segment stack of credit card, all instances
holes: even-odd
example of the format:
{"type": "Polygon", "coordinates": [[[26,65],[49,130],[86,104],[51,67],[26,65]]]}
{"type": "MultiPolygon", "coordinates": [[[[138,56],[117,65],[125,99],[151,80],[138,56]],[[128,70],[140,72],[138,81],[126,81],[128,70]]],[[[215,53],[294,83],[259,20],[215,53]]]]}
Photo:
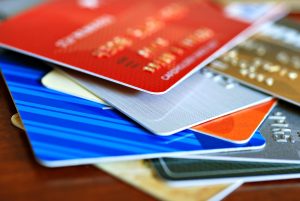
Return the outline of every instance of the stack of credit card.
{"type": "Polygon", "coordinates": [[[25,131],[36,159],[42,166],[57,167],[91,164],[150,194],[159,199],[168,200],[179,200],[188,193],[190,200],[199,199],[198,194],[204,192],[203,185],[211,184],[210,189],[200,199],[221,199],[244,182],[300,178],[300,23],[288,17],[287,5],[280,3],[223,3],[207,0],[169,0],[161,1],[143,0],[102,0],[0,1],[0,68],[4,80],[15,104],[18,113],[12,117],[12,123],[25,131]],[[176,190],[178,198],[171,197],[176,190]]]}

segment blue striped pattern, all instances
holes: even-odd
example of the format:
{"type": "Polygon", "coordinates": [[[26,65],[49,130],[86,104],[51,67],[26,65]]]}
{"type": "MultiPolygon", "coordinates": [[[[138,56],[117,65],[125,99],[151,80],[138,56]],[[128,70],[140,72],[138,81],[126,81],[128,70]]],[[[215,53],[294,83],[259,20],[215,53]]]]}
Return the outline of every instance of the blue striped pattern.
{"type": "MultiPolygon", "coordinates": [[[[102,160],[115,160],[133,158],[148,158],[156,156],[167,156],[179,152],[188,152],[201,151],[224,148],[234,148],[240,146],[210,137],[204,135],[200,135],[189,130],[184,131],[169,137],[160,137],[152,134],[114,110],[103,110],[104,105],[72,96],[51,90],[42,86],[40,81],[43,76],[51,70],[51,69],[40,62],[17,57],[5,56],[1,56],[0,61],[2,72],[23,122],[34,153],[38,161],[44,165],[49,166],[60,166],[81,164],[98,162],[102,160]]],[[[245,148],[259,146],[265,143],[260,134],[256,134],[254,138],[246,145],[244,145],[245,148]]]]}

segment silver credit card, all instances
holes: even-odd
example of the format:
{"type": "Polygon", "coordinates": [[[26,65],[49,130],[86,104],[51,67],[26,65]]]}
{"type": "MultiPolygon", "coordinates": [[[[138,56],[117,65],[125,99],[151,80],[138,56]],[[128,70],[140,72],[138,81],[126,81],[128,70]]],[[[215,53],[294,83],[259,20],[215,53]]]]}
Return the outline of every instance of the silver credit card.
{"type": "Polygon", "coordinates": [[[43,0],[0,0],[0,19],[10,17],[16,14],[33,6],[39,3],[43,2],[43,0]]]}
{"type": "Polygon", "coordinates": [[[167,93],[162,95],[153,95],[135,90],[73,71],[67,71],[72,79],[125,114],[147,129],[156,134],[161,135],[169,135],[189,128],[193,126],[213,119],[269,100],[272,97],[238,84],[231,79],[215,74],[207,69],[195,74],[167,93]]]}
{"type": "Polygon", "coordinates": [[[187,158],[203,158],[227,160],[238,161],[248,161],[269,162],[292,163],[300,163],[300,116],[298,107],[288,103],[282,101],[278,103],[259,129],[261,133],[266,140],[266,145],[263,150],[258,151],[226,153],[202,156],[187,156],[187,158]]]}

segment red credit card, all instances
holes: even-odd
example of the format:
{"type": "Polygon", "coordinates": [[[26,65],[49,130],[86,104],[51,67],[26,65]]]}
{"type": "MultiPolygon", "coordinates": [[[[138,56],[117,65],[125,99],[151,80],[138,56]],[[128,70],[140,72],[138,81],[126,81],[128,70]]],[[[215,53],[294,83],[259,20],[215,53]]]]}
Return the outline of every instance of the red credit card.
{"type": "Polygon", "coordinates": [[[203,0],[165,0],[161,1],[145,0],[105,0],[101,1],[81,0],[53,0],[18,16],[14,17],[0,25],[0,42],[1,46],[8,48],[65,66],[137,89],[151,93],[163,93],[182,80],[213,54],[250,26],[251,24],[228,17],[222,9],[213,4],[203,0]]]}

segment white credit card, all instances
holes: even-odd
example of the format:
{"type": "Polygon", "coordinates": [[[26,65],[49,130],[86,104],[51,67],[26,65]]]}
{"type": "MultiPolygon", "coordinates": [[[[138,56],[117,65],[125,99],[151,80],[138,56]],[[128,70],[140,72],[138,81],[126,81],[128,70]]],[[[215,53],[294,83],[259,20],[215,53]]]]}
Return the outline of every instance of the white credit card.
{"type": "Polygon", "coordinates": [[[74,96],[106,105],[108,105],[107,103],[100,98],[96,96],[92,93],[87,90],[77,83],[75,82],[67,76],[61,71],[54,69],[46,74],[41,80],[42,84],[46,87],[50,89],[54,90],[74,96]]]}
{"type": "MultiPolygon", "coordinates": [[[[263,93],[258,92],[238,84],[229,79],[213,73],[207,70],[202,71],[195,74],[169,92],[165,94],[157,96],[127,88],[122,86],[87,75],[73,71],[68,70],[66,75],[91,92],[95,95],[101,98],[120,111],[153,133],[160,135],[170,135],[199,124],[246,108],[254,105],[268,101],[271,97],[263,93]]],[[[43,83],[47,85],[47,82],[53,82],[53,80],[44,78],[43,83]]]]}

